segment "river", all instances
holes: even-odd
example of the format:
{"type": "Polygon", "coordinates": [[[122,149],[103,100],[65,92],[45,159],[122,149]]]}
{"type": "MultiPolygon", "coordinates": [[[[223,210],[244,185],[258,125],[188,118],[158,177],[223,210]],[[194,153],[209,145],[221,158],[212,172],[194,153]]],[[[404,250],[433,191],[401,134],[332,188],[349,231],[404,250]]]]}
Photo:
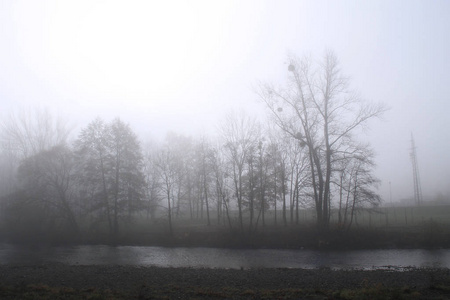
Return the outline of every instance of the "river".
{"type": "Polygon", "coordinates": [[[290,250],[258,249],[229,249],[207,248],[177,248],[134,246],[117,246],[95,245],[49,247],[45,246],[29,246],[6,244],[0,244],[0,264],[13,264],[30,265],[52,263],[61,263],[71,265],[103,265],[107,264],[120,265],[171,267],[218,268],[296,268],[310,269],[319,268],[344,269],[399,269],[411,267],[421,267],[450,268],[450,250],[446,249],[433,250],[411,249],[336,251],[290,250]]]}

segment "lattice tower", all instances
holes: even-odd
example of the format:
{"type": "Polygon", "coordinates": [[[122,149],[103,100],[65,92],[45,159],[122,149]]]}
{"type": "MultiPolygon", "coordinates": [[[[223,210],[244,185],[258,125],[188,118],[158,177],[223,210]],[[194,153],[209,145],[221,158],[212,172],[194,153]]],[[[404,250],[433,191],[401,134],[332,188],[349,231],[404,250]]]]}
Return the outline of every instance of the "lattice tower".
{"type": "Polygon", "coordinates": [[[410,155],[413,168],[414,191],[414,199],[417,205],[420,205],[422,202],[422,192],[421,188],[420,177],[417,159],[415,142],[414,141],[413,135],[411,133],[411,150],[410,155]]]}

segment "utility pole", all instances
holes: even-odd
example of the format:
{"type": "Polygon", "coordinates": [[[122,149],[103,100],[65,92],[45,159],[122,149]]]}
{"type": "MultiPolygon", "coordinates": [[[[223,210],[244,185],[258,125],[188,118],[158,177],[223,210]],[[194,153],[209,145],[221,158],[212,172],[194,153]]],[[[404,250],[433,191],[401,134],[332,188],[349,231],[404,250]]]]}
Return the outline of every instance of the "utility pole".
{"type": "Polygon", "coordinates": [[[412,133],[411,136],[411,150],[410,155],[412,163],[413,169],[414,190],[414,199],[417,205],[421,205],[422,199],[422,192],[421,188],[419,171],[416,152],[416,147],[414,141],[412,133]]]}

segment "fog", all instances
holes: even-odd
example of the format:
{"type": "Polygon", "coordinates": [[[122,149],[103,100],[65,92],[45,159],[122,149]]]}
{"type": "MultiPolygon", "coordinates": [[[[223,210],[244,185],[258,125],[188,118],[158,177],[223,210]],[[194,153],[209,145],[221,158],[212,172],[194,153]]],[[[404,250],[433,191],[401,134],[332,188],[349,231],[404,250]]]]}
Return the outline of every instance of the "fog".
{"type": "Polygon", "coordinates": [[[409,154],[411,134],[414,135],[424,197],[432,198],[439,194],[449,197],[450,157],[447,152],[450,147],[449,119],[446,114],[450,109],[450,78],[447,73],[450,68],[450,38],[448,34],[450,9],[449,1],[372,1],[368,2],[344,1],[166,1],[162,2],[86,1],[2,1],[0,12],[0,111],[2,119],[17,111],[44,107],[72,123],[78,131],[98,116],[108,120],[118,116],[130,125],[143,141],[162,138],[170,131],[195,136],[215,134],[219,122],[229,110],[244,110],[262,120],[267,113],[254,89],[261,82],[270,82],[280,86],[286,82],[287,58],[291,54],[321,58],[325,50],[332,49],[338,58],[342,71],[349,76],[351,85],[365,100],[384,103],[390,108],[381,119],[370,120],[369,129],[360,134],[359,139],[370,142],[376,154],[376,174],[381,181],[380,194],[387,202],[413,197],[412,167],[409,154]]]}

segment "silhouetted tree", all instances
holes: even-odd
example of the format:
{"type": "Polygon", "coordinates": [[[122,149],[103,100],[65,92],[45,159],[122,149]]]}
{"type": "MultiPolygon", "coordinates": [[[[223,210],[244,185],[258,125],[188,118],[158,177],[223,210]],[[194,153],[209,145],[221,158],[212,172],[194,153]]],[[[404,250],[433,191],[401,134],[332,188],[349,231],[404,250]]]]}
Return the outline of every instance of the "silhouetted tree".
{"type": "Polygon", "coordinates": [[[174,189],[176,184],[177,176],[177,170],[176,166],[174,162],[174,158],[171,148],[167,147],[162,148],[158,153],[156,165],[158,169],[158,173],[160,177],[161,187],[165,195],[167,202],[167,211],[169,230],[170,235],[173,235],[172,213],[173,205],[174,189]]]}
{"type": "Polygon", "coordinates": [[[375,189],[380,181],[373,176],[372,171],[374,166],[373,157],[373,152],[369,150],[366,146],[360,146],[353,150],[352,155],[342,160],[345,165],[341,171],[338,187],[339,189],[339,198],[338,221],[339,227],[349,229],[352,225],[358,210],[365,208],[371,208],[378,207],[381,202],[381,198],[377,193],[375,189]]]}
{"type": "Polygon", "coordinates": [[[20,165],[18,171],[18,179],[22,197],[21,204],[15,203],[12,205],[30,205],[37,207],[46,211],[48,220],[41,220],[53,226],[47,230],[53,230],[61,228],[66,228],[72,234],[79,234],[79,229],[75,214],[76,205],[75,198],[75,186],[73,178],[74,168],[74,159],[72,151],[64,145],[54,147],[49,150],[45,150],[25,159],[20,165]]]}
{"type": "Polygon", "coordinates": [[[211,223],[210,218],[210,208],[213,194],[211,190],[213,186],[214,178],[214,168],[213,164],[215,163],[214,158],[214,153],[212,148],[209,142],[206,137],[202,137],[196,144],[196,154],[198,162],[197,165],[199,177],[199,184],[200,194],[203,201],[201,201],[203,208],[203,203],[204,201],[207,217],[207,223],[208,227],[211,223]]]}
{"type": "Polygon", "coordinates": [[[225,215],[230,229],[232,229],[232,225],[230,215],[230,190],[232,190],[229,183],[230,179],[229,175],[226,171],[224,154],[220,151],[221,147],[217,146],[212,149],[211,164],[213,172],[213,176],[215,184],[215,191],[216,193],[217,205],[218,223],[220,224],[221,218],[225,224],[225,215]]]}
{"type": "Polygon", "coordinates": [[[144,157],[144,172],[146,184],[145,200],[147,201],[146,208],[146,215],[147,219],[151,218],[154,219],[157,208],[162,200],[164,199],[164,195],[162,195],[160,177],[157,166],[158,154],[159,150],[155,144],[145,146],[146,149],[144,157]]]}
{"type": "Polygon", "coordinates": [[[91,204],[90,211],[98,213],[100,220],[107,220],[111,236],[115,239],[119,233],[119,219],[130,221],[133,213],[144,208],[145,182],[143,171],[143,159],[140,146],[136,136],[127,124],[123,123],[120,119],[116,119],[109,124],[105,124],[102,120],[96,119],[82,130],[75,144],[78,168],[78,179],[85,195],[90,195],[91,204]]]}
{"type": "MultiPolygon", "coordinates": [[[[72,128],[62,118],[55,118],[47,109],[36,109],[34,110],[23,110],[17,113],[13,113],[5,117],[0,120],[0,197],[14,193],[18,187],[16,182],[17,176],[17,169],[22,160],[37,154],[58,145],[66,144],[72,128]]],[[[0,200],[0,209],[4,208],[6,204],[0,200]]]]}
{"type": "Polygon", "coordinates": [[[246,194],[244,184],[245,177],[247,171],[246,167],[252,154],[251,152],[255,149],[259,134],[259,127],[255,120],[253,120],[242,114],[241,115],[229,114],[220,129],[221,131],[221,138],[224,144],[224,152],[227,158],[227,173],[231,174],[234,186],[234,194],[237,201],[239,226],[240,230],[244,231],[243,216],[243,208],[246,194]]]}
{"type": "Polygon", "coordinates": [[[386,109],[380,105],[363,104],[359,97],[348,89],[348,79],[342,75],[338,65],[337,59],[332,52],[327,52],[322,62],[315,65],[307,58],[300,60],[294,57],[289,58],[288,70],[290,75],[288,87],[282,88],[276,88],[270,84],[262,85],[259,94],[269,110],[276,124],[284,131],[308,149],[309,165],[312,183],[314,204],[317,216],[317,225],[323,229],[328,229],[330,216],[331,186],[333,171],[333,155],[339,150],[338,145],[346,145],[341,141],[352,141],[351,133],[365,125],[368,120],[381,115],[386,109]]]}

